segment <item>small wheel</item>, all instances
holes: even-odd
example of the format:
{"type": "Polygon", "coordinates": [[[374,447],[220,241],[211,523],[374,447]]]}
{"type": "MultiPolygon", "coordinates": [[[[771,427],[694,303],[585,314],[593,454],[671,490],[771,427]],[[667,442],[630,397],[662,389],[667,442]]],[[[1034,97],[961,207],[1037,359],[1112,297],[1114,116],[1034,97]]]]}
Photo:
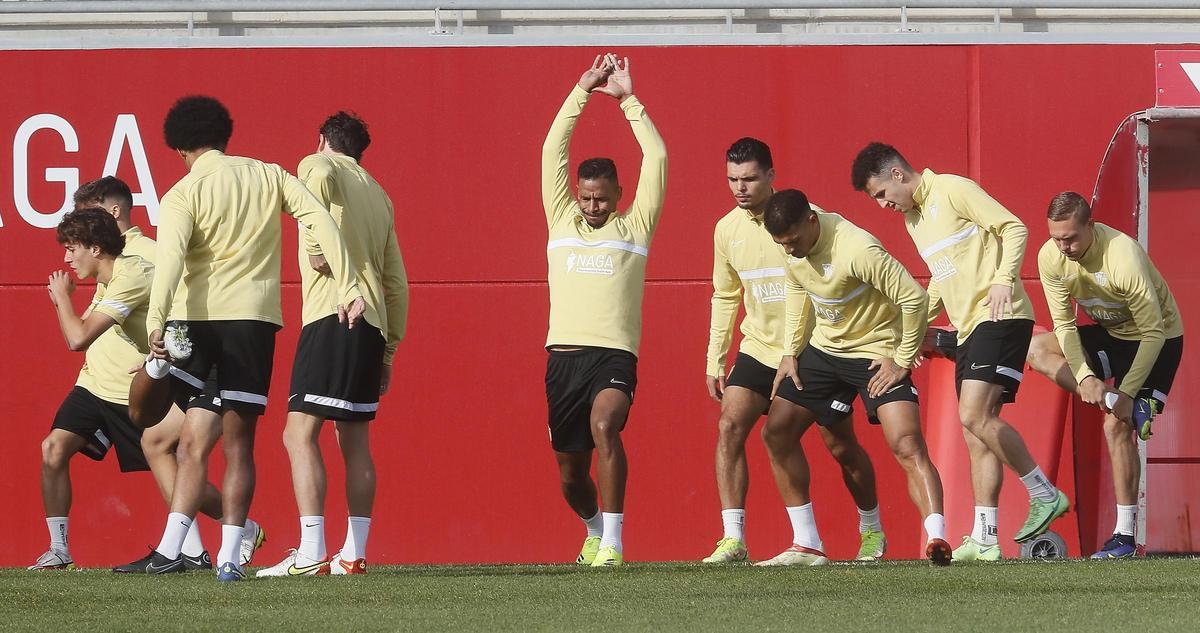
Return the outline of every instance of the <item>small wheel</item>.
{"type": "Polygon", "coordinates": [[[1045,560],[1067,559],[1067,548],[1064,538],[1052,531],[1048,531],[1020,545],[1020,557],[1045,560]]]}

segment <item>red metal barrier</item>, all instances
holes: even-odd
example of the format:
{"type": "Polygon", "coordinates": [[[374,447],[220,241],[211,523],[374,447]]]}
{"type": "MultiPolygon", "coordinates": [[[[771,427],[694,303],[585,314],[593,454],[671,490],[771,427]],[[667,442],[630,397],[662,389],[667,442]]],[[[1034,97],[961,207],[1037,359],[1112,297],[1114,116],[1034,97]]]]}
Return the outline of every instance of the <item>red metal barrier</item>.
{"type": "MultiPolygon", "coordinates": [[[[48,227],[74,182],[99,176],[108,162],[140,192],[163,194],[184,172],[183,164],[159,140],[162,115],[178,95],[210,93],[228,104],[236,123],[230,151],[278,162],[291,169],[314,148],[322,117],[340,108],[355,109],[370,123],[374,142],[363,161],[396,201],[400,239],[413,285],[409,338],[401,347],[393,387],[374,426],[381,496],[370,546],[372,562],[557,561],[573,558],[584,530],[561,501],[544,425],[545,229],[536,180],[540,145],[554,112],[595,51],[574,48],[311,49],[0,52],[0,71],[12,87],[0,107],[0,164],[0,384],[0,404],[9,421],[0,565],[29,564],[46,546],[38,482],[40,442],[82,359],[65,350],[42,286],[49,271],[61,267],[61,253],[48,227]]],[[[974,177],[1029,224],[1031,251],[1047,237],[1042,219],[1047,199],[1063,189],[1088,190],[1115,121],[1144,104],[1153,87],[1152,46],[863,46],[859,47],[691,47],[630,49],[635,87],[668,144],[671,160],[666,211],[650,255],[639,394],[626,437],[631,460],[625,543],[629,560],[696,559],[709,552],[721,529],[712,462],[717,410],[702,388],[713,225],[732,205],[724,180],[723,150],[736,138],[754,134],[773,145],[781,187],[800,187],[825,208],[841,212],[875,234],[920,277],[926,271],[896,219],[850,188],[848,174],[853,154],[868,141],[885,140],[898,146],[918,165],[974,177]],[[915,69],[916,75],[872,71],[886,68],[915,69]]],[[[164,509],[148,475],[119,476],[114,465],[76,460],[71,550],[83,566],[123,562],[159,537],[164,509]]],[[[284,244],[284,311],[289,324],[280,335],[271,404],[258,432],[259,487],[252,512],[272,534],[264,558],[273,559],[298,539],[286,457],[278,436],[299,315],[292,228],[284,244]]],[[[857,548],[856,513],[815,433],[805,440],[814,468],[817,519],[832,557],[848,558],[857,548]]],[[[904,479],[876,429],[859,430],[877,465],[884,520],[896,556],[917,556],[920,522],[906,495],[904,479]]],[[[602,154],[615,158],[632,192],[637,148],[616,105],[599,98],[589,105],[576,135],[573,159],[602,154]]],[[[756,435],[752,436],[748,534],[753,557],[770,555],[788,540],[787,522],[756,435]]],[[[331,542],[342,538],[339,460],[329,459],[331,483],[328,511],[331,542]]],[[[1025,279],[1037,278],[1031,255],[1023,268],[1025,279]]],[[[147,227],[148,210],[137,207],[134,221],[147,227]]],[[[215,527],[204,523],[208,545],[216,547],[215,527]]]]}

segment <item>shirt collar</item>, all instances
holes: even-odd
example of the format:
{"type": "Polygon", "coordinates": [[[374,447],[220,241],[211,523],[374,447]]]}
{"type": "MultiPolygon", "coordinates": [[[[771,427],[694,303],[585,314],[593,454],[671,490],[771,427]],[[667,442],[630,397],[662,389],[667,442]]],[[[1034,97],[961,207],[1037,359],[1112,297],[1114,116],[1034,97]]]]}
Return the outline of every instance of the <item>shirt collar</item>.
{"type": "Polygon", "coordinates": [[[211,149],[200,156],[194,161],[189,172],[194,172],[203,169],[208,168],[210,164],[215,164],[224,154],[221,150],[211,149]]]}
{"type": "Polygon", "coordinates": [[[921,175],[921,181],[917,188],[913,194],[914,201],[918,207],[923,207],[924,203],[929,197],[931,193],[933,180],[938,175],[930,169],[924,169],[921,175]]]}
{"type": "Polygon", "coordinates": [[[817,217],[820,231],[818,239],[809,253],[810,257],[815,254],[820,254],[829,250],[833,232],[832,227],[832,222],[828,214],[814,211],[817,217]]]}

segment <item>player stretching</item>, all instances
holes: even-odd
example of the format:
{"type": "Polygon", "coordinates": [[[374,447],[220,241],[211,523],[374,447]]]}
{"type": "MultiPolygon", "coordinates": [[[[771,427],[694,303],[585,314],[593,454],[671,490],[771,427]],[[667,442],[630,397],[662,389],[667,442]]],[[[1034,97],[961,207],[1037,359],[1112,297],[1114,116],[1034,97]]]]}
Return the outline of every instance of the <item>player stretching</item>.
{"type": "MultiPolygon", "coordinates": [[[[749,480],[745,449],[746,439],[759,417],[768,411],[773,381],[783,352],[785,254],[763,227],[763,212],[770,197],[775,172],[769,146],[755,138],[741,138],[726,151],[727,181],[738,205],[718,222],[714,233],[714,251],[712,313],[707,360],[706,380],[710,396],[721,404],[716,453],[716,472],[724,534],[704,563],[743,562],[748,556],[744,535],[745,503],[749,480]],[[746,309],[740,328],[743,336],[733,369],[726,378],[725,365],[740,302],[746,309]]],[[[819,426],[823,441],[841,466],[844,480],[859,509],[861,542],[859,560],[877,560],[885,554],[886,542],[880,521],[872,462],[857,441],[849,416],[827,426],[819,426]]]]}
{"type": "Polygon", "coordinates": [[[299,257],[303,291],[303,326],[293,367],[284,442],[290,458],[301,529],[300,546],[274,566],[257,572],[257,577],[366,574],[366,546],[375,494],[375,471],[369,445],[368,422],[375,418],[380,396],[389,387],[394,353],[405,332],[408,303],[407,279],[395,231],[393,205],[384,190],[359,163],[370,142],[366,124],[354,116],[340,111],[323,122],[316,153],[300,161],[298,176],[337,221],[367,305],[364,323],[349,331],[339,323],[337,285],[327,274],[329,267],[311,230],[303,229],[299,257]],[[324,504],[328,481],[318,440],[324,420],[334,420],[338,443],[345,462],[348,523],[345,544],[331,559],[327,558],[324,528],[324,504]]]}
{"type": "Polygon", "coordinates": [[[621,435],[634,397],[646,258],[663,205],[667,171],[666,147],[634,92],[628,63],[610,55],[597,57],[592,67],[584,73],[556,115],[543,146],[541,187],[549,234],[547,252],[551,307],[547,341],[548,359],[545,379],[551,441],[559,468],[562,492],[569,506],[586,522],[587,534],[577,564],[614,567],[623,563],[622,528],[627,466],[621,435]],[[616,212],[622,193],[614,162],[606,158],[590,158],[578,164],[576,197],[570,190],[568,149],[575,124],[593,90],[617,99],[644,155],[634,200],[624,214],[616,212]],[[596,453],[600,496],[604,512],[599,511],[596,486],[590,475],[593,449],[596,453]]]}
{"type": "Polygon", "coordinates": [[[132,424],[128,416],[129,368],[140,363],[142,355],[133,341],[144,341],[147,307],[153,271],[152,264],[135,255],[123,255],[125,241],[113,217],[100,208],[92,207],[67,213],[57,227],[57,240],[65,249],[64,260],[80,279],[96,278],[101,299],[80,318],[76,313],[70,297],[75,287],[68,274],[60,270],[51,273],[47,287],[64,337],[71,351],[85,351],[85,361],[75,385],[57,411],[51,430],[42,443],[43,461],[41,483],[51,547],[29,569],[63,569],[75,567],[68,546],[68,515],[72,500],[69,461],[77,452],[95,460],[102,460],[110,447],[115,449],[121,472],[143,471],[151,469],[141,449],[141,429],[132,424]]]}
{"type": "Polygon", "coordinates": [[[926,327],[927,295],[903,267],[883,249],[877,239],[837,214],[814,211],[801,191],[787,190],[772,195],[766,206],[765,227],[787,254],[785,352],[773,383],[773,400],[763,432],[779,489],[793,522],[793,546],[761,565],[818,565],[827,562],[816,527],[809,495],[809,470],[799,438],[814,421],[823,426],[848,422],[854,398],[861,397],[869,420],[882,426],[885,439],[906,474],[910,496],[920,512],[928,538],[925,555],[936,565],[949,565],[952,551],[945,539],[941,481],[931,461],[921,432],[917,393],[909,371],[919,351],[926,327]]]}
{"type": "Polygon", "coordinates": [[[255,425],[266,406],[276,332],[282,323],[280,307],[280,209],[312,228],[338,282],[338,312],[353,326],[365,307],[336,225],[328,212],[298,180],[276,165],[223,154],[232,133],[232,121],[225,107],[211,97],[191,96],[180,99],[168,112],[164,124],[165,140],[190,170],[162,199],[157,256],[147,326],[152,357],[170,360],[162,341],[168,312],[174,324],[185,326],[192,344],[191,356],[169,368],[175,397],[187,414],[178,451],[179,464],[170,511],[161,542],[148,556],[117,570],[150,573],[176,572],[182,541],[194,518],[203,495],[209,454],[221,437],[226,463],[223,487],[222,542],[217,559],[219,581],[241,580],[245,574],[235,557],[244,535],[244,525],[254,489],[253,445],[255,425]]]}
{"type": "Polygon", "coordinates": [[[1112,536],[1092,559],[1133,557],[1140,462],[1134,432],[1144,440],[1150,438],[1152,417],[1163,409],[1183,353],[1183,328],[1176,302],[1165,282],[1139,243],[1123,233],[1093,220],[1089,204],[1076,192],[1062,192],[1051,201],[1048,212],[1049,238],[1037,255],[1041,280],[1055,331],[1033,337],[1028,358],[1031,366],[1086,402],[1106,411],[1103,428],[1109,449],[1116,506],[1116,524],[1112,536]],[[1077,327],[1072,299],[1096,324],[1077,327]],[[1115,389],[1107,387],[1104,381],[1115,379],[1115,389]]]}
{"type": "Polygon", "coordinates": [[[1013,539],[1022,543],[1042,533],[1068,509],[1068,501],[1034,461],[1017,431],[999,417],[1003,404],[1013,402],[1020,385],[1033,325],[1033,312],[1020,281],[1020,268],[1028,232],[1020,220],[967,178],[915,171],[893,146],[873,142],[859,152],[852,166],[852,187],[869,195],[881,206],[904,214],[905,226],[930,271],[929,318],[931,322],[944,308],[952,325],[957,328],[956,385],[959,401],[959,415],[970,456],[973,488],[976,503],[974,530],[954,552],[954,560],[998,560],[997,509],[1004,465],[1020,476],[1030,496],[1029,515],[1013,539]]]}
{"type": "MultiPolygon", "coordinates": [[[[106,176],[83,184],[74,194],[75,209],[91,206],[102,208],[114,217],[125,243],[122,255],[135,255],[152,264],[155,257],[156,243],[132,223],[131,213],[133,204],[132,192],[125,182],[113,176],[106,176]]],[[[177,468],[176,451],[182,429],[184,414],[177,406],[170,406],[166,415],[155,417],[153,426],[141,432],[141,448],[161,493],[169,506],[172,495],[177,468]]],[[[183,566],[187,570],[212,569],[211,559],[203,544],[197,523],[193,522],[182,547],[183,566]]],[[[249,517],[246,522],[245,536],[240,549],[240,562],[244,565],[251,561],[254,553],[265,541],[265,531],[249,517]]],[[[204,497],[200,508],[203,513],[218,521],[222,518],[220,493],[210,484],[206,483],[204,497]]],[[[130,392],[129,415],[135,426],[139,426],[137,413],[139,404],[134,394],[130,392]]],[[[98,284],[89,310],[94,309],[103,299],[105,285],[98,284]]],[[[139,346],[144,344],[142,339],[133,339],[139,346]]],[[[89,313],[85,312],[82,318],[86,320],[89,313]]]]}

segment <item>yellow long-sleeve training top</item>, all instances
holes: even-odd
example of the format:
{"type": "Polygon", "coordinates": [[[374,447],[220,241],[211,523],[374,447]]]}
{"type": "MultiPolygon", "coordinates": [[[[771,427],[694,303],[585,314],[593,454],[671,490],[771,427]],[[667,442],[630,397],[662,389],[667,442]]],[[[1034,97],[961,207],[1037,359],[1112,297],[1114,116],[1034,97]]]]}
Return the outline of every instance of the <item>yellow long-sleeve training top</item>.
{"type": "Polygon", "coordinates": [[[740,326],[743,336],[738,350],[771,368],[777,367],[784,352],[783,346],[785,313],[784,305],[785,297],[784,281],[787,256],[765,228],[762,219],[746,209],[736,207],[717,222],[714,232],[713,287],[709,341],[707,352],[706,373],[711,376],[723,376],[739,305],[744,305],[745,315],[740,326]]]}
{"type": "Polygon", "coordinates": [[[637,355],[640,341],[645,269],[650,244],[663,207],[667,170],[666,147],[639,100],[631,95],[620,103],[643,154],[635,199],[623,214],[613,213],[602,227],[594,228],[586,223],[570,190],[568,148],[573,130],[589,94],[575,85],[557,115],[543,145],[541,187],[549,234],[547,248],[550,315],[546,345],[582,345],[624,350],[637,355]]]}
{"type": "Polygon", "coordinates": [[[196,158],[188,174],[172,187],[161,200],[155,271],[147,327],[149,331],[161,330],[169,314],[173,320],[254,320],[283,325],[280,303],[280,210],[287,212],[312,229],[332,269],[342,304],[348,304],[361,295],[336,224],[327,210],[300,181],[279,166],[211,150],[196,158]]]}
{"type": "Polygon", "coordinates": [[[900,367],[909,368],[918,353],[927,325],[928,296],[901,264],[888,253],[874,236],[835,213],[818,212],[820,235],[811,252],[804,258],[787,257],[785,347],[788,354],[797,356],[807,342],[830,355],[854,358],[893,358],[900,367]]]}
{"type": "Polygon", "coordinates": [[[93,341],[86,351],[85,360],[76,383],[100,399],[117,404],[127,405],[132,376],[127,372],[130,368],[139,365],[148,351],[146,321],[154,267],[149,261],[135,255],[121,255],[114,260],[112,275],[107,283],[101,284],[98,293],[102,298],[91,308],[92,312],[103,314],[113,319],[114,324],[93,341]]]}
{"type": "Polygon", "coordinates": [[[1114,338],[1140,342],[1131,367],[1118,387],[1125,394],[1135,397],[1147,378],[1166,339],[1182,336],[1183,329],[1176,302],[1166,283],[1141,246],[1131,237],[1101,223],[1094,223],[1093,242],[1080,260],[1073,262],[1062,254],[1052,240],[1045,242],[1038,254],[1039,273],[1057,338],[1078,382],[1095,375],[1088,366],[1079,336],[1071,299],[1098,324],[1104,327],[1114,338]]]}
{"type": "Polygon", "coordinates": [[[944,306],[950,321],[958,330],[958,343],[964,342],[979,324],[990,319],[990,308],[986,302],[991,285],[1000,284],[1012,287],[1012,313],[1003,318],[1034,319],[1033,311],[1020,279],[1020,269],[1026,246],[1028,230],[1019,219],[970,180],[959,176],[935,173],[927,168],[913,197],[918,207],[905,214],[906,227],[931,275],[929,286],[929,321],[934,320],[944,306]]]}
{"type": "MultiPolygon", "coordinates": [[[[405,337],[409,297],[408,281],[395,229],[393,204],[381,186],[354,158],[343,155],[313,154],[302,160],[298,168],[298,177],[323,206],[327,207],[338,226],[350,258],[350,264],[366,303],[365,320],[380,330],[386,340],[384,362],[391,365],[397,344],[405,337]]],[[[308,257],[322,252],[313,232],[305,228],[299,246],[299,266],[301,275],[303,304],[302,317],[304,326],[337,313],[339,295],[336,281],[309,266],[308,257]]]]}

